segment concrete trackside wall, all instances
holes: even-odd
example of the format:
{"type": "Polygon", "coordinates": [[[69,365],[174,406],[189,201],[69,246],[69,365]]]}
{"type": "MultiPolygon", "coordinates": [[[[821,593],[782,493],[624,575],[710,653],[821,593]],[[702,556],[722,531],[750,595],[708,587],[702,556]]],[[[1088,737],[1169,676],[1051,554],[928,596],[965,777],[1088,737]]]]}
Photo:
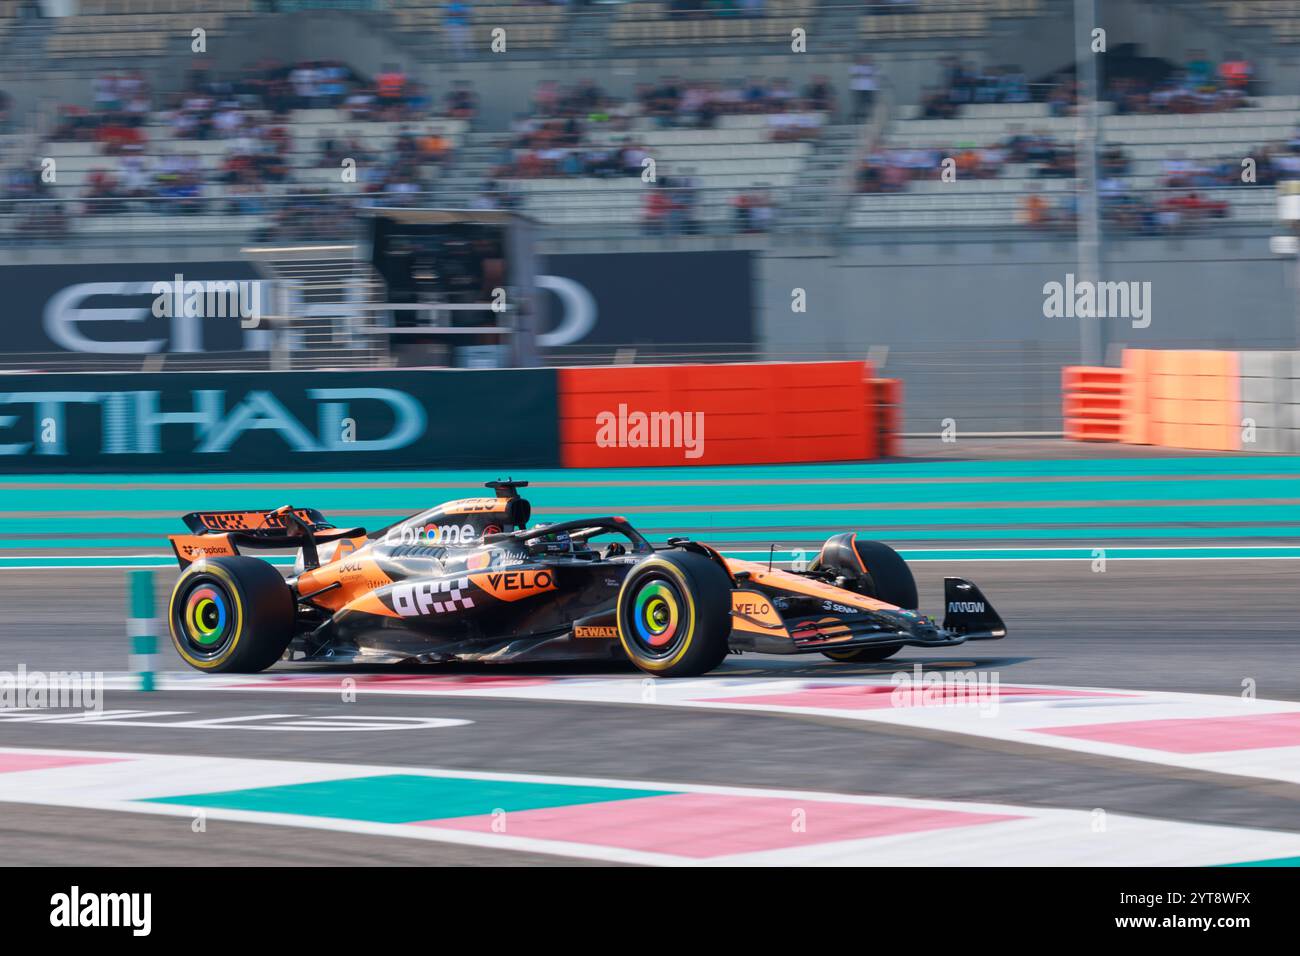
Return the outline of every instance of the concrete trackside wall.
{"type": "MultiPolygon", "coordinates": [[[[960,345],[1000,341],[1036,341],[1077,347],[1080,332],[1076,320],[1044,318],[1044,285],[1076,271],[1076,250],[1073,241],[877,242],[850,247],[825,255],[765,254],[759,262],[760,335],[770,351],[794,349],[859,352],[877,345],[960,345]],[[792,313],[791,298],[795,287],[808,290],[806,315],[792,313]]],[[[1265,235],[1238,238],[1124,239],[1108,241],[1103,280],[1150,282],[1152,312],[1149,328],[1134,328],[1128,318],[1106,322],[1107,344],[1201,347],[1281,347],[1296,343],[1296,299],[1291,271],[1295,262],[1270,253],[1265,235]]]]}
{"type": "MultiPolygon", "coordinates": [[[[906,430],[936,432],[946,417],[975,430],[1032,431],[1060,429],[1059,368],[1079,363],[1080,320],[1044,317],[1045,284],[1065,283],[1076,270],[1075,245],[1068,240],[1009,240],[974,242],[874,242],[814,256],[771,252],[758,261],[758,332],[766,357],[872,357],[883,375],[902,377],[906,391],[906,430]],[[807,311],[796,314],[790,306],[796,289],[805,290],[807,311]]],[[[1105,353],[1118,363],[1118,347],[1285,348],[1297,346],[1297,300],[1293,279],[1294,261],[1270,254],[1264,233],[1240,238],[1119,239],[1108,242],[1102,280],[1149,284],[1150,325],[1135,329],[1131,317],[1103,320],[1105,353]]]]}

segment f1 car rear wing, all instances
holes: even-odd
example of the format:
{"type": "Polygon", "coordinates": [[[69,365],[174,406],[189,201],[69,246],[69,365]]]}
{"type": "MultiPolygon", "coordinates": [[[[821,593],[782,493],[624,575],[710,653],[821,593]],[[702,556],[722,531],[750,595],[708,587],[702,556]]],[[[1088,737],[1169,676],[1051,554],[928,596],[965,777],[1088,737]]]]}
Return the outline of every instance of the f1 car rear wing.
{"type": "Polygon", "coordinates": [[[366,533],[364,528],[338,529],[317,510],[293,508],[287,505],[276,509],[259,510],[192,512],[181,518],[192,533],[188,535],[171,535],[170,540],[182,569],[202,557],[239,555],[239,546],[252,549],[302,548],[305,568],[318,567],[317,543],[346,538],[364,537],[366,533]]]}
{"type": "Polygon", "coordinates": [[[282,537],[294,533],[297,523],[294,519],[306,524],[314,531],[334,528],[317,509],[295,509],[288,505],[276,509],[259,510],[192,512],[182,518],[187,527],[195,534],[238,532],[258,537],[282,537]]]}

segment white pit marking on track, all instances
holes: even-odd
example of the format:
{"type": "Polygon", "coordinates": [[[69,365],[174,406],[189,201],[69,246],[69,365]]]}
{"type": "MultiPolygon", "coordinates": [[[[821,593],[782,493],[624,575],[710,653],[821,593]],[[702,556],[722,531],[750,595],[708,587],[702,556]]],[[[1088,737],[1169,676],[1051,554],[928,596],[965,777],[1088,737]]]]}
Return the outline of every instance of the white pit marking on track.
{"type": "MultiPolygon", "coordinates": [[[[1216,695],[1056,685],[999,683],[1002,694],[989,704],[862,707],[852,689],[892,688],[894,677],[725,677],[649,683],[653,696],[646,698],[647,678],[614,676],[552,677],[505,676],[477,681],[435,674],[369,684],[366,679],[380,675],[339,673],[335,682],[332,675],[278,672],[256,675],[221,676],[184,672],[159,675],[161,689],[178,690],[339,694],[342,679],[355,678],[358,700],[366,695],[533,700],[820,716],[872,724],[891,724],[1223,774],[1300,783],[1300,746],[1267,746],[1187,753],[1046,733],[1042,729],[1144,721],[1211,720],[1249,716],[1300,715],[1300,702],[1216,695]],[[799,707],[751,699],[814,692],[799,707]],[[816,692],[838,687],[847,691],[843,707],[829,694],[816,692]],[[1036,688],[1047,693],[1016,697],[1016,687],[1036,688]],[[1081,692],[1102,695],[1088,701],[1073,696],[1081,692]]],[[[132,675],[105,676],[105,689],[134,690],[132,675]]]]}
{"type": "Polygon", "coordinates": [[[138,813],[190,819],[199,808],[208,819],[276,825],[551,854],[612,862],[677,865],[1105,865],[1109,866],[1208,865],[1300,855],[1300,833],[1186,823],[1108,813],[1100,831],[1087,811],[823,792],[732,787],[584,777],[212,757],[25,748],[0,748],[0,755],[50,755],[108,759],[116,762],[13,771],[0,774],[0,802],[138,813]],[[814,807],[818,802],[1016,816],[1020,819],[908,832],[699,859],[611,846],[417,825],[378,823],[353,819],[204,807],[201,794],[395,774],[594,787],[664,790],[679,793],[784,799],[797,806],[814,807]],[[195,803],[182,805],[142,803],[136,801],[195,794],[195,803]]]}
{"type": "Polygon", "coordinates": [[[84,725],[141,728],[189,730],[196,729],[301,732],[359,732],[443,729],[473,724],[469,719],[338,714],[312,716],[288,713],[257,714],[186,720],[163,720],[164,717],[180,717],[194,712],[180,711],[118,710],[63,713],[26,709],[14,710],[0,710],[0,723],[34,723],[62,726],[84,725]]]}

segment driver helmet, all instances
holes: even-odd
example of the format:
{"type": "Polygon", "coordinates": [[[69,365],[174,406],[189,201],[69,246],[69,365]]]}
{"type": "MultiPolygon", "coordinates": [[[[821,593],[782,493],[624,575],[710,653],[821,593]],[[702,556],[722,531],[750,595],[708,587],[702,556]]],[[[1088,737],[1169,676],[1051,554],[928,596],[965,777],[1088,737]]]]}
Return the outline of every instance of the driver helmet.
{"type": "MultiPolygon", "coordinates": [[[[544,554],[567,553],[571,551],[573,546],[570,535],[565,531],[546,533],[528,540],[528,547],[530,552],[536,554],[544,554]]],[[[535,530],[549,526],[545,524],[535,525],[535,530]]]]}

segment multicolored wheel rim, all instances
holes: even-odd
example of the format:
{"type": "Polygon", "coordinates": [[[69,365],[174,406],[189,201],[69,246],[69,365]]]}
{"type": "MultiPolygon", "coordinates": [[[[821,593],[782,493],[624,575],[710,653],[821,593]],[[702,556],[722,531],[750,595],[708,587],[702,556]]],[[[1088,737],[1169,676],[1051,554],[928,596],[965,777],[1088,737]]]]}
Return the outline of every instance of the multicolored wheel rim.
{"type": "Polygon", "coordinates": [[[675,583],[663,577],[656,576],[646,580],[636,591],[631,603],[630,626],[631,635],[644,652],[653,657],[666,656],[676,650],[685,636],[689,624],[687,602],[675,583]]]}
{"type": "Polygon", "coordinates": [[[201,657],[212,657],[221,652],[233,635],[235,626],[233,604],[225,588],[210,580],[199,580],[185,595],[183,601],[177,603],[177,619],[174,623],[177,632],[194,655],[201,657]]]}

